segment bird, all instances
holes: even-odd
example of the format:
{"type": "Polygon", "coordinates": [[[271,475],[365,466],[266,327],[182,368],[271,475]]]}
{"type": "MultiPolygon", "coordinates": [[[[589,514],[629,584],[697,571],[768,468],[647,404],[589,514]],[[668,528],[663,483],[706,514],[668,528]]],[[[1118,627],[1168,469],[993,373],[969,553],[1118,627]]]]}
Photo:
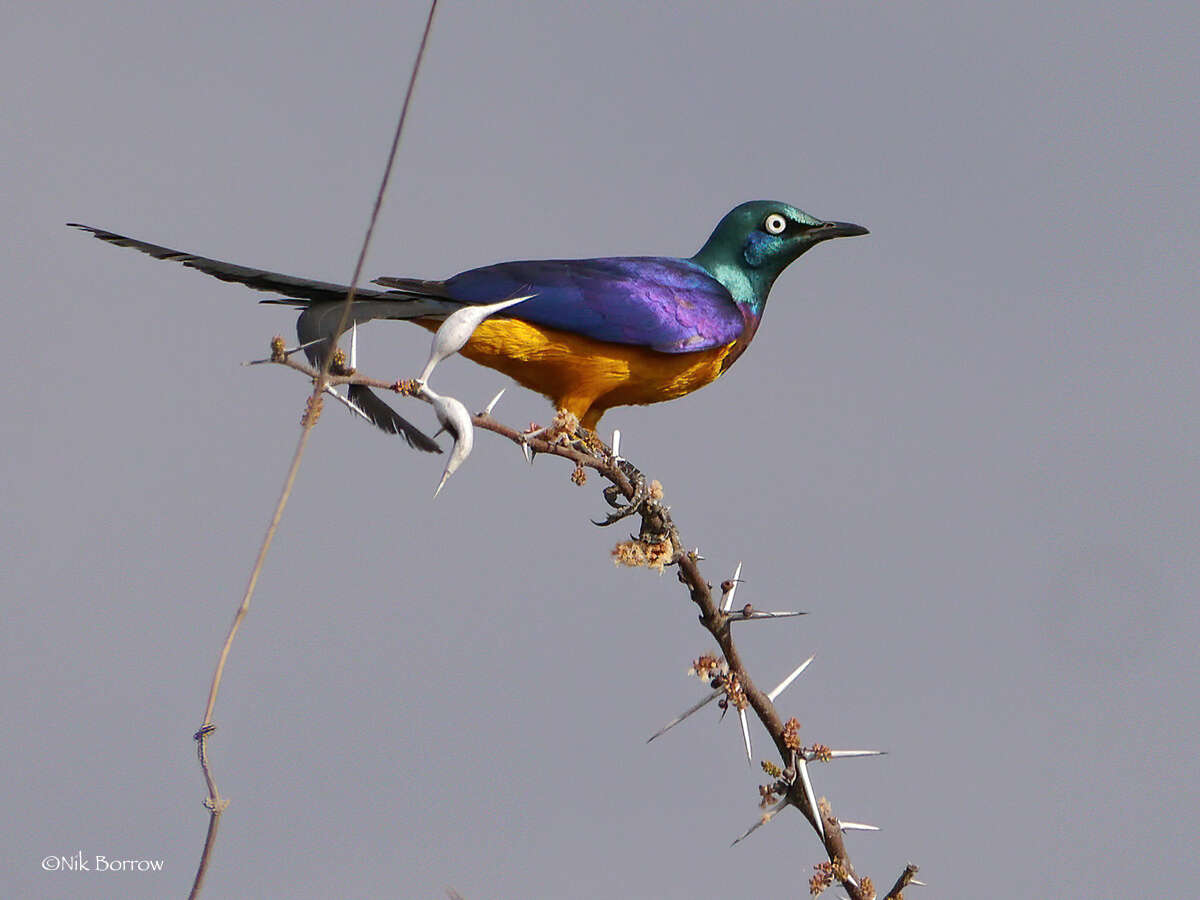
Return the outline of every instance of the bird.
{"type": "MultiPolygon", "coordinates": [[[[725,215],[697,253],[689,258],[642,256],[510,261],[469,269],[444,280],[381,276],[373,282],[383,288],[357,290],[346,326],[376,319],[406,319],[433,332],[451,314],[463,307],[495,303],[524,296],[524,300],[480,323],[459,352],[472,361],[498,371],[548,398],[557,410],[572,413],[583,427],[594,432],[604,412],[616,406],[649,404],[682,397],[722,376],[748,347],[759,328],[771,288],[785,268],[817,244],[835,238],[866,235],[869,229],[853,223],[823,220],[782,202],[758,200],[741,203],[725,215]]],[[[297,334],[313,361],[334,346],[348,286],[250,268],[152,244],[92,226],[69,223],[106,242],[179,263],[219,279],[282,296],[260,302],[298,307],[297,334]]],[[[376,425],[427,451],[438,446],[363,386],[353,398],[376,425]]]]}

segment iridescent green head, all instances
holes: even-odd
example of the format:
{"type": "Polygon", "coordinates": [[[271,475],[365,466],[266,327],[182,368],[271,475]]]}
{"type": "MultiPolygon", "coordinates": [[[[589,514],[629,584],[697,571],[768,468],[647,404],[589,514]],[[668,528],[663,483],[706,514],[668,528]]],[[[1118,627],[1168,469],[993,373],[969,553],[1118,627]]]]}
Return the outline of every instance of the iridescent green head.
{"type": "Polygon", "coordinates": [[[822,220],[792,206],[774,201],[751,201],[739,205],[722,219],[706,243],[691,260],[703,267],[727,288],[739,304],[752,307],[755,313],[761,313],[773,282],[788,265],[816,244],[832,238],[869,234],[868,230],[856,224],[822,220]]]}

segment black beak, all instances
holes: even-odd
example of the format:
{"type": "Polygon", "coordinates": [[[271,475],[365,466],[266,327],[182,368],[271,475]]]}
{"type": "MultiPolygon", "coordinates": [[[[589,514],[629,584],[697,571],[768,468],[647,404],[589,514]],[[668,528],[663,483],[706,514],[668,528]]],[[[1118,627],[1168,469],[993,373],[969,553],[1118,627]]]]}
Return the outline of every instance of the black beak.
{"type": "Polygon", "coordinates": [[[834,238],[866,235],[870,233],[868,229],[856,224],[844,222],[827,221],[808,232],[814,241],[821,241],[834,238]]]}

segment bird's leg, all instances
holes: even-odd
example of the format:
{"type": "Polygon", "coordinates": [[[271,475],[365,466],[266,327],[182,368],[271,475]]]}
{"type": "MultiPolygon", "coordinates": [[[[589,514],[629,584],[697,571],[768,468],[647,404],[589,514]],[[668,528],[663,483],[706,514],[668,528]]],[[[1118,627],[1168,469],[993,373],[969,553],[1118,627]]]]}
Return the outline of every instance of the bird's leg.
{"type": "Polygon", "coordinates": [[[599,437],[598,433],[580,424],[575,430],[575,448],[594,456],[602,458],[613,459],[614,451],[599,437]]]}
{"type": "Polygon", "coordinates": [[[641,503],[640,512],[642,520],[638,540],[648,544],[672,543],[672,527],[668,516],[669,508],[659,502],[662,496],[661,487],[657,482],[652,482],[647,492],[649,497],[641,503]]]}
{"type": "Polygon", "coordinates": [[[609,526],[638,512],[647,500],[649,493],[645,476],[634,466],[626,460],[619,460],[616,465],[634,486],[634,495],[627,503],[621,504],[620,500],[624,492],[616,485],[611,485],[603,491],[604,499],[616,510],[600,521],[593,520],[593,524],[602,527],[609,526]]]}
{"type": "Polygon", "coordinates": [[[566,409],[559,408],[549,426],[542,427],[532,426],[522,434],[524,452],[529,459],[533,453],[528,447],[527,440],[539,438],[552,444],[569,448],[588,455],[603,458],[611,457],[611,453],[595,433],[580,424],[578,417],[566,409]]]}
{"type": "MultiPolygon", "coordinates": [[[[624,459],[614,460],[617,467],[629,480],[634,487],[635,491],[634,499],[641,497],[647,492],[645,476],[630,462],[624,459]]],[[[623,493],[619,487],[614,484],[605,489],[603,493],[608,504],[615,508],[623,508],[627,505],[622,503],[623,493]]],[[[635,500],[630,500],[629,506],[633,504],[635,500]]]]}

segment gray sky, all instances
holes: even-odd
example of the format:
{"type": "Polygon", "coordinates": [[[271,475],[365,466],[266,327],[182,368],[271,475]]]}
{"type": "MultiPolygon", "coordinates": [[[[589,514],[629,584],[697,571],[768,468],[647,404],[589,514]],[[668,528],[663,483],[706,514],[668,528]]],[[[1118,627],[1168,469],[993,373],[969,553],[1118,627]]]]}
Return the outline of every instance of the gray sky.
{"type": "MultiPolygon", "coordinates": [[[[461,4],[442,7],[367,272],[436,277],[506,258],[693,253],[733,204],[762,196],[872,228],[871,237],[821,246],[780,278],[754,345],[723,380],[679,402],[608,413],[628,456],[665,484],[675,518],[715,583],[745,560],[744,599],[762,608],[808,608],[807,619],[743,629],[742,646],[759,681],[770,683],[814,651],[818,661],[781,700],[809,742],[888,748],[888,758],[816,768],[813,778],[839,814],[885,829],[849,839],[854,862],[883,886],[914,859],[932,897],[1176,896],[1196,882],[1197,589],[1200,582],[1198,255],[1196,4],[1083,3],[461,4]]],[[[4,895],[53,898],[181,896],[190,882],[206,826],[193,745],[212,667],[292,451],[307,385],[290,372],[240,367],[294,320],[251,293],[66,230],[76,220],[233,261],[332,280],[349,279],[423,19],[424,4],[163,3],[21,3],[9,9],[0,39],[4,291],[15,374],[3,426],[2,596],[4,895]],[[42,858],[76,853],[165,860],[161,875],[42,872],[42,858]]],[[[622,535],[587,524],[603,507],[595,482],[577,490],[554,459],[527,466],[516,449],[487,435],[435,503],[440,465],[328,408],[223,683],[211,756],[228,809],[206,897],[387,896],[493,898],[803,896],[820,846],[794,810],[734,849],[728,843],[755,819],[759,771],[746,768],[735,724],[704,713],[648,747],[644,738],[701,694],[684,671],[710,645],[675,577],[613,569],[607,552],[622,535]]],[[[363,368],[384,379],[417,374],[429,341],[420,329],[382,322],[362,334],[363,368]]],[[[439,368],[439,386],[478,408],[505,380],[458,358],[439,368]]],[[[513,425],[549,418],[543,399],[514,388],[497,411],[513,425]]]]}

